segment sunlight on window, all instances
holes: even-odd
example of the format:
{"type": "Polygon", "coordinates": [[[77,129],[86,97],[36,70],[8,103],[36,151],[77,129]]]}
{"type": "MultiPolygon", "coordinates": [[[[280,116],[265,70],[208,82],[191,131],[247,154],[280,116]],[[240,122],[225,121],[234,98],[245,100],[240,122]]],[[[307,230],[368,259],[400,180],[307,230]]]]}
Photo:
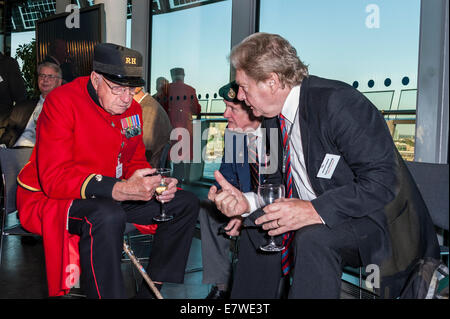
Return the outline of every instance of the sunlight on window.
{"type": "MultiPolygon", "coordinates": [[[[311,74],[345,82],[361,91],[380,111],[416,110],[418,50],[419,46],[420,0],[379,0],[371,4],[358,0],[337,1],[333,0],[287,0],[281,1],[261,0],[260,25],[260,32],[277,33],[288,39],[297,50],[299,57],[308,65],[311,74]]],[[[415,115],[396,115],[386,117],[389,123],[394,140],[405,159],[411,159],[411,151],[414,155],[415,115]]]]}

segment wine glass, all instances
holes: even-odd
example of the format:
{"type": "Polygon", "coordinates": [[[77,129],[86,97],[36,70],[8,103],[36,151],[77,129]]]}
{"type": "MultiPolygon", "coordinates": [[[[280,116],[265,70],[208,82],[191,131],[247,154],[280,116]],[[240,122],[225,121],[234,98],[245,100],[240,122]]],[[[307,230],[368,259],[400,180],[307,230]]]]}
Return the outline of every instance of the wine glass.
{"type": "MultiPolygon", "coordinates": [[[[263,207],[272,203],[277,199],[285,197],[285,189],[284,185],[280,184],[263,184],[258,186],[258,200],[262,208],[263,207]]],[[[260,247],[261,250],[267,252],[278,252],[283,250],[284,246],[277,245],[275,241],[273,236],[270,236],[269,242],[265,245],[260,247]]]]}
{"type": "MultiPolygon", "coordinates": [[[[168,187],[166,180],[166,178],[170,176],[172,171],[170,168],[157,168],[155,174],[157,175],[161,175],[161,180],[160,184],[156,187],[156,190],[155,190],[158,195],[161,195],[168,187]]],[[[153,219],[158,222],[162,222],[167,221],[173,219],[173,216],[169,215],[166,214],[164,203],[163,201],[160,202],[161,206],[161,213],[159,216],[155,216],[153,219]]]]}

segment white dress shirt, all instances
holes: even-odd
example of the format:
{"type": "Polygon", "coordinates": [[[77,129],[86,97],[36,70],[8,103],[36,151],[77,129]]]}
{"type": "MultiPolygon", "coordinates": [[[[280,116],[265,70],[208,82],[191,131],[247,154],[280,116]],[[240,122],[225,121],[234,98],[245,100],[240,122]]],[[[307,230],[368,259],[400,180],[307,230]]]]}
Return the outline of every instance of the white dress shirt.
{"type": "MultiPolygon", "coordinates": [[[[299,123],[299,108],[300,86],[296,86],[291,89],[284,103],[281,114],[285,117],[285,122],[287,133],[291,132],[289,140],[291,167],[291,171],[293,179],[293,185],[296,189],[300,199],[310,201],[316,198],[316,197],[308,176],[305,163],[299,123]],[[292,130],[290,129],[293,124],[292,130]]],[[[246,217],[260,207],[255,193],[251,192],[244,194],[250,205],[250,212],[241,216],[246,217]]]]}
{"type": "MultiPolygon", "coordinates": [[[[258,128],[253,131],[238,132],[234,131],[231,133],[238,134],[247,135],[247,142],[249,139],[249,134],[257,135],[257,141],[256,139],[257,146],[257,150],[261,159],[261,154],[263,154],[263,142],[262,144],[264,134],[260,124],[258,128]]],[[[249,211],[252,212],[258,208],[260,204],[257,204],[257,197],[254,192],[244,193],[247,198],[252,198],[248,200],[250,204],[253,209],[249,211]]],[[[238,153],[237,157],[239,163],[239,158],[244,163],[244,156],[243,151],[245,148],[241,145],[236,144],[236,150],[238,153]]],[[[249,213],[241,215],[245,217],[251,214],[249,213]]],[[[233,149],[232,144],[227,149],[233,149]]],[[[243,137],[241,140],[242,141],[246,140],[243,137]]]]}

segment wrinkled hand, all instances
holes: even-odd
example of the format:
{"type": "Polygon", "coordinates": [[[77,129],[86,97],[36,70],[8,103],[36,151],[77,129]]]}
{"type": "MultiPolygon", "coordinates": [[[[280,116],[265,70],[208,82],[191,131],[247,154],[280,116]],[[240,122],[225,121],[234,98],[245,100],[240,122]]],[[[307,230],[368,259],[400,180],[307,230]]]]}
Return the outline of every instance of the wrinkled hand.
{"type": "Polygon", "coordinates": [[[135,200],[146,201],[150,200],[153,196],[156,188],[159,184],[161,179],[161,175],[151,176],[146,176],[153,173],[157,170],[153,169],[147,168],[143,169],[136,170],[130,178],[126,180],[116,183],[113,188],[112,192],[112,196],[114,200],[120,201],[135,200]]]}
{"type": "Polygon", "coordinates": [[[215,171],[214,175],[216,180],[222,188],[221,192],[217,192],[217,187],[213,185],[210,189],[208,194],[208,198],[215,203],[217,208],[225,215],[229,217],[238,216],[248,212],[250,208],[248,201],[242,193],[228,182],[219,171],[215,171]]]}
{"type": "Polygon", "coordinates": [[[177,189],[176,184],[177,186],[178,181],[176,178],[166,177],[165,178],[167,185],[167,190],[165,191],[160,195],[156,196],[156,199],[162,203],[166,203],[172,200],[175,196],[177,189]]]}
{"type": "Polygon", "coordinates": [[[262,210],[266,213],[254,221],[258,225],[263,224],[262,227],[265,230],[269,230],[268,235],[273,236],[279,235],[290,231],[294,231],[308,225],[317,224],[322,224],[322,220],[310,201],[306,201],[293,198],[286,199],[282,198],[277,200],[272,204],[268,205],[262,210]]]}
{"type": "Polygon", "coordinates": [[[240,233],[242,226],[242,217],[238,216],[239,217],[234,217],[232,218],[224,229],[227,235],[235,237],[240,235],[240,233]]]}

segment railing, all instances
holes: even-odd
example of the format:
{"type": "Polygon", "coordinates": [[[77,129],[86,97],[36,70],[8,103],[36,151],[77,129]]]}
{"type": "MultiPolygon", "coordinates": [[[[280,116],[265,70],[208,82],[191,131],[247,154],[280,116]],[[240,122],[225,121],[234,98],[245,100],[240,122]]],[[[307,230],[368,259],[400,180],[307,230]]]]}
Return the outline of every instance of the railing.
{"type": "MultiPolygon", "coordinates": [[[[411,136],[404,136],[399,133],[399,126],[415,125],[416,121],[415,116],[417,111],[413,109],[406,109],[404,110],[381,110],[380,112],[385,119],[395,143],[399,151],[405,160],[414,160],[414,149],[415,137],[413,132],[411,136]]],[[[211,124],[215,123],[219,124],[219,123],[223,124],[227,123],[227,119],[223,118],[223,113],[215,112],[217,113],[201,113],[197,116],[197,120],[207,121],[206,127],[211,127],[211,124]]],[[[213,168],[217,168],[218,164],[204,163],[203,179],[209,181],[211,180],[211,171],[213,168]]],[[[222,150],[216,149],[216,145],[206,145],[207,149],[211,154],[211,159],[215,156],[219,159],[222,153],[222,150]]],[[[221,132],[221,133],[223,137],[223,132],[221,132]]]]}
{"type": "Polygon", "coordinates": [[[415,109],[411,109],[409,110],[383,110],[379,111],[381,112],[383,116],[392,115],[416,115],[416,111],[415,109]]]}

